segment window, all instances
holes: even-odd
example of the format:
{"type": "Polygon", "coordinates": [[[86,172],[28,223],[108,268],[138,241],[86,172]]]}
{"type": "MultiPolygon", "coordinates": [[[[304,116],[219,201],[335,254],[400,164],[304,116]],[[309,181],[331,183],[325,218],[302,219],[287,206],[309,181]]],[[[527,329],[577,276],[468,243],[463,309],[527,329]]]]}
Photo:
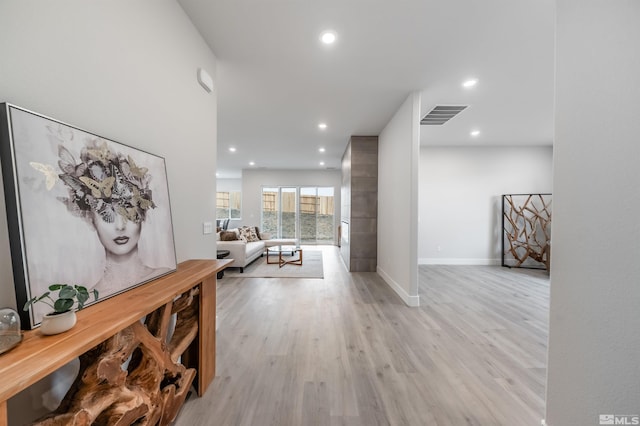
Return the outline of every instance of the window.
{"type": "Polygon", "coordinates": [[[227,191],[225,192],[217,192],[216,199],[216,219],[241,219],[241,191],[227,191]]]}
{"type": "Polygon", "coordinates": [[[269,233],[276,238],[295,238],[295,188],[273,188],[263,187],[262,192],[262,215],[261,228],[263,232],[269,233]]]}
{"type": "Polygon", "coordinates": [[[334,240],[335,223],[334,210],[334,188],[330,187],[301,187],[300,192],[299,213],[301,242],[305,243],[328,244],[333,244],[334,240]]]}
{"type": "Polygon", "coordinates": [[[262,187],[262,214],[261,229],[277,238],[299,238],[302,244],[333,244],[335,228],[334,205],[334,188],[330,187],[262,187]]]}

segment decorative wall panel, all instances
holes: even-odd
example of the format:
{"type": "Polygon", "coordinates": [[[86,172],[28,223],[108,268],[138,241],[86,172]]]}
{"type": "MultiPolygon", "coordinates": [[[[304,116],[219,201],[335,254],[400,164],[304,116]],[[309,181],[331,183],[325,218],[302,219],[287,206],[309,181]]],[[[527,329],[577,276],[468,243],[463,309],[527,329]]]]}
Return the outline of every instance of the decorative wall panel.
{"type": "Polygon", "coordinates": [[[504,194],[502,198],[502,222],[503,226],[502,247],[502,266],[544,269],[550,270],[551,242],[551,210],[552,198],[551,194],[504,194]]]}

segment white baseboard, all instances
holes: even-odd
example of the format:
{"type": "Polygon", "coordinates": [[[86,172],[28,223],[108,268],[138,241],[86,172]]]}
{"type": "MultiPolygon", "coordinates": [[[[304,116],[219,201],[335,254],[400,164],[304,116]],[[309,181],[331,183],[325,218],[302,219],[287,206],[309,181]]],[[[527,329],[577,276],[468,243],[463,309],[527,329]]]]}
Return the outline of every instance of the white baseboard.
{"type": "Polygon", "coordinates": [[[498,266],[502,264],[501,259],[489,259],[467,258],[418,258],[418,265],[483,265],[498,266]]]}
{"type": "Polygon", "coordinates": [[[416,307],[420,306],[419,297],[418,295],[414,296],[409,295],[403,287],[401,286],[379,267],[377,267],[376,271],[382,278],[407,305],[411,307],[416,307]]]}

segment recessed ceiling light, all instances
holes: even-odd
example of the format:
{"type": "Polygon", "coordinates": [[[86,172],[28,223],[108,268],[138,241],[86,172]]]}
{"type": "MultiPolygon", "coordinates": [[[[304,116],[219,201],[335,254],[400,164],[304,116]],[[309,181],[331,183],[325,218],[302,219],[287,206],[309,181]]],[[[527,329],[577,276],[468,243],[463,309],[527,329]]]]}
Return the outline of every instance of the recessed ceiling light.
{"type": "Polygon", "coordinates": [[[255,162],[254,161],[250,161],[249,164],[250,166],[254,166],[255,164],[255,162]]]}
{"type": "Polygon", "coordinates": [[[234,147],[229,147],[229,151],[232,152],[236,152],[236,148],[234,147]]]}
{"type": "Polygon", "coordinates": [[[327,150],[323,147],[321,147],[317,150],[321,153],[323,153],[327,150]]]}
{"type": "Polygon", "coordinates": [[[323,130],[327,128],[327,124],[325,123],[319,123],[318,126],[319,129],[323,130]]]}
{"type": "Polygon", "coordinates": [[[470,79],[465,81],[464,81],[462,85],[466,88],[471,88],[475,86],[478,82],[478,80],[476,79],[470,79]]]}
{"type": "Polygon", "coordinates": [[[325,164],[326,163],[322,161],[318,164],[321,166],[324,166],[325,164]]]}
{"type": "Polygon", "coordinates": [[[473,137],[477,137],[480,133],[480,131],[478,130],[474,130],[470,132],[470,135],[473,137]]]}
{"type": "Polygon", "coordinates": [[[217,177],[221,176],[220,175],[217,171],[215,175],[217,176],[215,177],[217,177]]]}
{"type": "Polygon", "coordinates": [[[332,31],[326,31],[321,34],[320,39],[323,43],[328,45],[333,44],[336,40],[336,34],[332,31]]]}

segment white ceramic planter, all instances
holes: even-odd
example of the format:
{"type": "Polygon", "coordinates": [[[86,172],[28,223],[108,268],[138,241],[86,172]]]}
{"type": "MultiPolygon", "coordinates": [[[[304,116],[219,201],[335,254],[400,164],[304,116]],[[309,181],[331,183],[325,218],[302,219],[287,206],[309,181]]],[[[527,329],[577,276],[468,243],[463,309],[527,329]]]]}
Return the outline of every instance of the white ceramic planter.
{"type": "Polygon", "coordinates": [[[61,333],[66,331],[70,329],[75,326],[77,318],[75,311],[70,311],[60,314],[48,314],[43,317],[40,329],[41,332],[46,335],[52,335],[61,333]]]}

